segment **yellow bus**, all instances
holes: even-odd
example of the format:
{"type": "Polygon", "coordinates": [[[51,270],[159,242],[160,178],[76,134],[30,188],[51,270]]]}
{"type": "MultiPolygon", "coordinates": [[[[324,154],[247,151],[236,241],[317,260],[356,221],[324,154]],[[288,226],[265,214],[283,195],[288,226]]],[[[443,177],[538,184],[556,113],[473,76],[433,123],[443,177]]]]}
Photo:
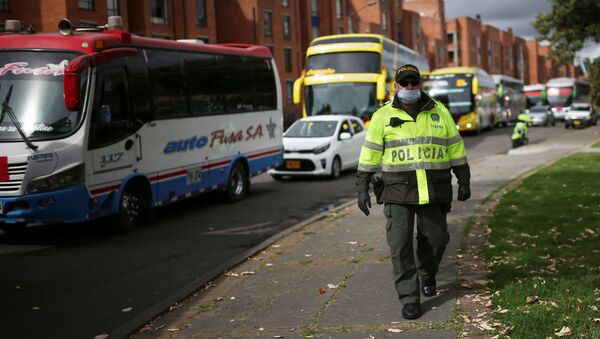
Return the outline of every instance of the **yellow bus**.
{"type": "Polygon", "coordinates": [[[381,35],[373,34],[341,34],[320,37],[313,40],[306,52],[306,66],[300,78],[295,81],[293,91],[293,103],[303,103],[303,116],[308,116],[328,114],[348,114],[360,117],[367,124],[372,114],[380,104],[392,98],[396,94],[393,86],[395,69],[406,63],[413,64],[425,72],[429,70],[426,58],[407,48],[381,35]]]}
{"type": "Polygon", "coordinates": [[[474,67],[449,67],[445,68],[436,69],[429,73],[423,85],[424,91],[428,93],[431,97],[444,103],[450,111],[457,125],[458,131],[480,133],[482,129],[492,129],[497,120],[496,101],[496,86],[494,80],[488,73],[481,69],[474,67]]]}

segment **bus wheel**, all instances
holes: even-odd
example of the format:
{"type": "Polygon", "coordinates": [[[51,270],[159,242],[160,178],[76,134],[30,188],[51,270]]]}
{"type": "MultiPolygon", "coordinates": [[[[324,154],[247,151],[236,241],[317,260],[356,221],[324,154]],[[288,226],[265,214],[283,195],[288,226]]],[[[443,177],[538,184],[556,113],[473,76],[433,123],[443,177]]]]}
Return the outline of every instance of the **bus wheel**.
{"type": "Polygon", "coordinates": [[[237,161],[233,166],[230,172],[225,193],[226,193],[226,197],[229,202],[235,202],[239,201],[244,198],[248,191],[250,183],[247,172],[245,168],[241,162],[237,161]]]}
{"type": "Polygon", "coordinates": [[[333,160],[331,172],[331,177],[332,179],[336,179],[340,177],[341,175],[341,162],[339,157],[337,155],[333,160]]]}
{"type": "Polygon", "coordinates": [[[117,222],[114,226],[114,231],[118,233],[126,233],[134,229],[139,224],[142,219],[143,213],[145,209],[145,201],[143,193],[140,189],[136,189],[136,185],[128,184],[125,188],[121,197],[117,218],[117,222]]]}
{"type": "Polygon", "coordinates": [[[0,230],[4,231],[6,233],[10,236],[19,236],[23,234],[26,228],[27,223],[17,223],[11,224],[0,222],[0,230]]]}

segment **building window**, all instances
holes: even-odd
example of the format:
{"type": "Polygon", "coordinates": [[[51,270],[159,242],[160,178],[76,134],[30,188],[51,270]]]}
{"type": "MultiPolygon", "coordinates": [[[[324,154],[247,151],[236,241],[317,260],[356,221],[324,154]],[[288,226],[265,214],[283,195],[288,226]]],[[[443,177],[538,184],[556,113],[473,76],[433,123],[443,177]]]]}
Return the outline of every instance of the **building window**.
{"type": "Polygon", "coordinates": [[[492,41],[490,40],[488,40],[487,45],[487,50],[488,56],[487,60],[488,64],[489,67],[493,67],[493,58],[492,41]]]}
{"type": "Polygon", "coordinates": [[[167,34],[156,33],[152,33],[151,36],[151,37],[159,39],[170,40],[171,40],[171,36],[167,34]]]}
{"type": "Polygon", "coordinates": [[[451,32],[447,33],[447,43],[450,44],[454,44],[454,32],[451,32]]]}
{"type": "Polygon", "coordinates": [[[289,1],[287,0],[282,0],[282,6],[285,7],[289,7],[289,1]]]}
{"type": "Polygon", "coordinates": [[[9,0],[0,0],[0,11],[7,12],[10,10],[9,4],[9,0]]]}
{"type": "Polygon", "coordinates": [[[197,22],[198,26],[205,27],[207,26],[206,5],[206,1],[204,0],[196,0],[197,16],[197,22]]]}
{"type": "Polygon", "coordinates": [[[337,29],[337,34],[344,34],[344,27],[342,26],[338,26],[337,29]]]}
{"type": "Polygon", "coordinates": [[[290,16],[286,14],[284,14],[283,16],[282,14],[283,32],[283,38],[286,39],[290,39],[290,16]]]}
{"type": "Polygon", "coordinates": [[[157,24],[166,24],[168,23],[167,16],[167,0],[151,0],[151,22],[157,24]]]}
{"type": "MultiPolygon", "coordinates": [[[[92,10],[94,9],[94,4],[93,0],[78,0],[78,5],[79,9],[92,10]]],[[[7,3],[9,2],[7,1],[6,1],[7,3]]]]}
{"type": "Polygon", "coordinates": [[[415,21],[415,36],[418,37],[420,36],[420,28],[419,21],[415,21]]]}
{"type": "Polygon", "coordinates": [[[290,48],[284,48],[284,59],[285,71],[288,72],[292,72],[292,49],[290,48]]]}
{"type": "Polygon", "coordinates": [[[313,39],[319,37],[320,35],[320,27],[316,26],[312,26],[312,35],[313,39]]]}
{"type": "Polygon", "coordinates": [[[288,104],[292,104],[293,102],[293,81],[287,80],[286,81],[286,90],[287,102],[288,104]]]}
{"type": "Polygon", "coordinates": [[[382,28],[384,31],[387,30],[388,24],[387,16],[387,12],[385,11],[383,11],[381,15],[381,20],[382,28]]]}
{"type": "Polygon", "coordinates": [[[482,64],[482,52],[481,43],[481,39],[479,36],[476,38],[477,56],[477,64],[480,65],[482,64]]]}
{"type": "Polygon", "coordinates": [[[79,25],[79,27],[86,28],[97,28],[97,22],[95,21],[84,20],[80,20],[79,25]]]}
{"type": "Polygon", "coordinates": [[[263,13],[264,29],[264,35],[267,36],[272,36],[272,12],[270,11],[265,10],[263,13]]]}
{"type": "Polygon", "coordinates": [[[107,0],[107,15],[110,16],[118,16],[119,14],[119,5],[118,0],[107,0]]]}
{"type": "Polygon", "coordinates": [[[312,16],[319,16],[319,9],[318,0],[311,0],[311,12],[312,16]]]}
{"type": "Polygon", "coordinates": [[[342,17],[342,4],[341,0],[336,0],[336,17],[337,19],[341,19],[342,17]]]}

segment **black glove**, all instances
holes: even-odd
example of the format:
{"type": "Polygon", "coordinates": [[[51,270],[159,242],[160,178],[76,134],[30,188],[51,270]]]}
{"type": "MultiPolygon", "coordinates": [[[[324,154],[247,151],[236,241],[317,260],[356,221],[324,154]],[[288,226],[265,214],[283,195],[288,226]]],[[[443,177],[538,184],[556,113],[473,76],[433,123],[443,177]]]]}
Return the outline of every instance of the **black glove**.
{"type": "Polygon", "coordinates": [[[470,187],[467,185],[459,185],[458,190],[457,199],[460,201],[465,201],[469,199],[471,195],[470,187]]]}
{"type": "Polygon", "coordinates": [[[368,192],[359,192],[358,195],[358,200],[357,202],[360,209],[366,216],[370,215],[369,207],[371,209],[371,205],[370,196],[368,192]]]}

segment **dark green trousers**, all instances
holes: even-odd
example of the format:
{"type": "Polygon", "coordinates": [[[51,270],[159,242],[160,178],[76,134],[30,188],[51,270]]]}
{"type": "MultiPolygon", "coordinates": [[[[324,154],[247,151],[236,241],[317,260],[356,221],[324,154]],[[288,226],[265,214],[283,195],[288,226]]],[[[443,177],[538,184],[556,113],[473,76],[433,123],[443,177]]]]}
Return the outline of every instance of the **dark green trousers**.
{"type": "Polygon", "coordinates": [[[410,205],[386,203],[384,207],[384,213],[387,219],[386,232],[388,244],[390,248],[393,267],[394,282],[399,298],[402,303],[420,302],[420,291],[419,278],[423,281],[434,281],[449,238],[445,208],[444,204],[410,205]],[[413,247],[413,240],[415,215],[417,222],[417,244],[416,259],[413,247]]]}

